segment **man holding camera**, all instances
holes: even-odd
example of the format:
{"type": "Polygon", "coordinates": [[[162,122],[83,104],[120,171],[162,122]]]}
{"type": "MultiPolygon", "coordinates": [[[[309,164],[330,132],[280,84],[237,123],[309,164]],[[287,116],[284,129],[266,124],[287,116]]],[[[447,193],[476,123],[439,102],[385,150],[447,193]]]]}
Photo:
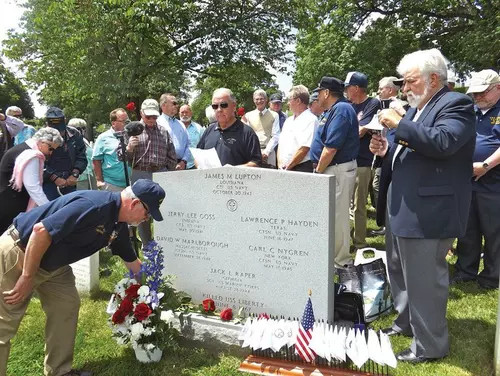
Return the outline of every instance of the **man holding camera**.
{"type": "Polygon", "coordinates": [[[114,192],[121,192],[128,184],[125,177],[125,172],[123,158],[120,154],[120,141],[118,137],[124,130],[126,124],[130,122],[127,112],[121,108],[113,110],[110,114],[111,128],[97,137],[93,152],[92,161],[94,168],[98,189],[114,192]]]}
{"type": "MultiPolygon", "coordinates": [[[[145,99],[141,106],[141,123],[145,126],[143,132],[127,132],[128,143],[126,148],[128,160],[132,166],[131,184],[135,182],[139,179],[145,179],[152,180],[152,173],[157,172],[172,171],[176,170],[177,162],[177,158],[175,148],[172,140],[166,128],[159,126],[156,120],[160,117],[158,101],[152,99],[145,99]]],[[[138,227],[139,233],[143,245],[147,245],[152,238],[150,221],[142,222],[138,227]]]]}

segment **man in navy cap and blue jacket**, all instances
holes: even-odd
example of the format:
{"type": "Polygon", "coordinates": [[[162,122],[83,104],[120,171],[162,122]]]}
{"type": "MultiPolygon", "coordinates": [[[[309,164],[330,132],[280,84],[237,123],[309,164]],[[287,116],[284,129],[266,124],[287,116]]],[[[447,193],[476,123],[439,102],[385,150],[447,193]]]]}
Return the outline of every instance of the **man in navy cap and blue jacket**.
{"type": "Polygon", "coordinates": [[[332,77],[322,77],[318,87],[313,92],[318,92],[318,103],[327,113],[320,123],[313,140],[310,151],[311,159],[315,168],[314,172],[336,176],[335,227],[335,247],[334,254],[336,267],[340,267],[353,262],[349,252],[350,238],[349,203],[353,193],[356,176],[357,165],[356,160],[359,150],[358,122],[354,108],[343,98],[344,84],[340,79],[332,77]]]}
{"type": "Polygon", "coordinates": [[[159,208],[165,196],[165,192],[157,183],[144,179],[139,179],[130,187],[125,188],[122,192],[94,191],[76,191],[15,217],[13,224],[0,238],[0,376],[5,376],[10,348],[10,341],[16,333],[29,303],[33,290],[37,292],[46,316],[45,375],[50,376],[90,375],[71,370],[80,301],[75,285],[75,280],[70,264],[89,256],[107,246],[113,254],[121,257],[128,269],[135,273],[140,271],[141,263],[131,245],[127,224],[135,226],[151,217],[158,221],[163,220],[159,208]]]}
{"type": "Polygon", "coordinates": [[[88,163],[86,153],[86,147],[82,136],[76,128],[67,127],[65,116],[62,110],[56,107],[49,107],[46,114],[46,122],[47,126],[57,129],[60,133],[64,140],[64,144],[55,150],[45,165],[43,190],[49,200],[53,200],[61,195],[76,191],[76,185],[79,177],[86,169],[88,163]]]}

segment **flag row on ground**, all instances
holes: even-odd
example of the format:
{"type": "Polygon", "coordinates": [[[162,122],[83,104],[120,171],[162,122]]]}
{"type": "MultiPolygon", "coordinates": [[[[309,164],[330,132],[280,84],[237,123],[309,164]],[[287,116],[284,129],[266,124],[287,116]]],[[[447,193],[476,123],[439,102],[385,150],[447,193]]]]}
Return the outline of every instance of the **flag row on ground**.
{"type": "Polygon", "coordinates": [[[241,346],[250,348],[254,350],[265,350],[270,349],[275,352],[279,352],[284,346],[290,347],[295,346],[295,352],[306,362],[312,362],[317,356],[327,360],[345,362],[348,358],[360,369],[369,359],[382,366],[387,365],[396,369],[397,362],[388,336],[380,331],[378,335],[372,328],[368,331],[329,324],[322,322],[315,322],[310,298],[309,298],[301,321],[294,320],[259,318],[247,318],[238,339],[242,342],[241,346]]]}

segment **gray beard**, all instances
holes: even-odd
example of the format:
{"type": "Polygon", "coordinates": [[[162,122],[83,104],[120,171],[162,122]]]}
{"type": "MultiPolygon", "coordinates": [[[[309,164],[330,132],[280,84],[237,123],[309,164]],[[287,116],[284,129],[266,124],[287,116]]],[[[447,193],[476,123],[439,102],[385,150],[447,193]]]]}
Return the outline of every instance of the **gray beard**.
{"type": "Polygon", "coordinates": [[[192,118],[190,117],[180,117],[180,120],[185,123],[186,123],[190,122],[192,118]]]}
{"type": "Polygon", "coordinates": [[[426,86],[423,94],[419,95],[416,95],[411,92],[407,92],[407,99],[408,103],[412,108],[416,108],[420,105],[422,101],[428,94],[429,90],[429,86],[427,84],[426,86]]]}

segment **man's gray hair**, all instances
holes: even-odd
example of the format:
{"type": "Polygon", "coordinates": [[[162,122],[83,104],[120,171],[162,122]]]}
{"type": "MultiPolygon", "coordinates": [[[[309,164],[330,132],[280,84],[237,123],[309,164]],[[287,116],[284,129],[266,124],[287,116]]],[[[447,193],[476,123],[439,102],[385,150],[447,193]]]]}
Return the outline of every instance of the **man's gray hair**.
{"type": "Polygon", "coordinates": [[[76,128],[86,128],[87,126],[87,124],[85,120],[80,118],[71,118],[73,119],[69,120],[68,125],[76,128]]]}
{"type": "Polygon", "coordinates": [[[134,193],[131,186],[128,186],[122,191],[126,199],[127,198],[132,199],[136,199],[138,198],[134,193]]]}
{"type": "Polygon", "coordinates": [[[308,105],[309,103],[309,92],[307,88],[303,85],[296,85],[298,86],[293,86],[289,92],[289,98],[292,99],[299,98],[302,103],[308,105]]]}
{"type": "Polygon", "coordinates": [[[218,96],[225,95],[229,96],[230,100],[234,103],[238,102],[237,101],[233,93],[230,89],[226,88],[218,88],[213,92],[213,96],[212,97],[218,96]]]}
{"type": "Polygon", "coordinates": [[[64,142],[64,141],[58,130],[54,128],[50,127],[43,127],[34,134],[32,138],[37,141],[45,142],[58,145],[58,146],[62,146],[64,142]]]}
{"type": "Polygon", "coordinates": [[[260,97],[258,96],[262,96],[267,100],[268,98],[267,93],[262,89],[258,89],[256,90],[255,90],[253,94],[253,98],[260,97]]]}
{"type": "Polygon", "coordinates": [[[393,76],[388,76],[390,77],[383,77],[379,82],[379,87],[383,87],[381,88],[387,87],[394,90],[398,91],[399,89],[399,87],[398,86],[394,84],[394,80],[398,80],[398,78],[393,76]]]}
{"type": "Polygon", "coordinates": [[[205,114],[209,122],[209,124],[213,123],[217,121],[216,118],[215,112],[211,106],[208,106],[205,110],[205,114]]]}
{"type": "Polygon", "coordinates": [[[160,96],[159,104],[160,108],[163,104],[167,103],[169,97],[177,98],[174,95],[170,93],[165,93],[160,96]]]}
{"type": "Polygon", "coordinates": [[[447,69],[447,61],[446,59],[439,50],[434,48],[435,49],[423,50],[419,50],[404,56],[400,62],[397,69],[398,73],[402,76],[411,70],[417,68],[424,77],[426,81],[428,81],[432,73],[437,74],[440,82],[443,86],[447,85],[448,70],[447,69]]]}
{"type": "Polygon", "coordinates": [[[15,113],[21,112],[22,115],[22,109],[16,106],[11,106],[7,108],[5,112],[5,115],[11,116],[15,113]]]}

